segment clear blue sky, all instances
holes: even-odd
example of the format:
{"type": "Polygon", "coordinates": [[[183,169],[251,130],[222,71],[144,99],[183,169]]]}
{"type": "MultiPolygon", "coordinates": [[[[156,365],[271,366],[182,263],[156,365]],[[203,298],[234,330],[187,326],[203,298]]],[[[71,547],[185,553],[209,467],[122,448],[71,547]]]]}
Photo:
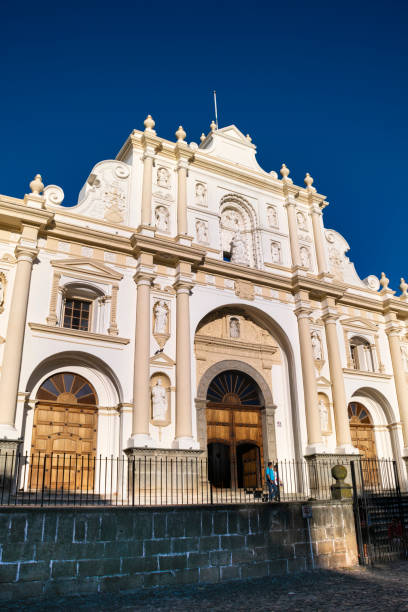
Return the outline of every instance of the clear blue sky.
{"type": "Polygon", "coordinates": [[[114,156],[133,128],[142,129],[146,113],[153,114],[159,136],[171,139],[180,123],[187,132],[187,140],[198,141],[202,131],[207,132],[213,113],[211,90],[217,89],[220,127],[235,123],[244,133],[249,132],[258,148],[258,160],[265,170],[278,170],[285,161],[295,182],[302,184],[306,170],[312,174],[319,192],[327,195],[330,205],[325,211],[325,225],[341,232],[352,246],[349,255],[361,277],[386,271],[395,290],[401,276],[408,278],[407,245],[407,171],[408,111],[407,59],[408,3],[403,1],[279,2],[160,2],[101,1],[97,2],[7,3],[2,6],[0,125],[1,142],[0,193],[21,197],[35,173],[40,171],[46,184],[60,184],[66,193],[66,203],[73,204],[94,163],[114,156]]]}

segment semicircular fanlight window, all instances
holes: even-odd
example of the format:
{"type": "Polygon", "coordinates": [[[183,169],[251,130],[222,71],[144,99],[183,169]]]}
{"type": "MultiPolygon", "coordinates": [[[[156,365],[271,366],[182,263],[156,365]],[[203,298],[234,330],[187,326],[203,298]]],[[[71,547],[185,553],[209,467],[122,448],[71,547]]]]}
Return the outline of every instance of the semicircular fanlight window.
{"type": "Polygon", "coordinates": [[[372,423],[371,417],[365,407],[361,404],[355,402],[351,402],[348,407],[348,412],[350,424],[366,424],[371,425],[372,423]]]}
{"type": "Polygon", "coordinates": [[[226,371],[216,376],[210,384],[207,394],[207,401],[215,403],[255,406],[261,405],[261,395],[258,386],[250,376],[238,371],[226,371]]]}
{"type": "Polygon", "coordinates": [[[43,382],[37,394],[37,399],[54,402],[74,404],[80,404],[97,405],[97,397],[93,388],[86,379],[79,375],[71,373],[59,373],[50,377],[43,382]]]}

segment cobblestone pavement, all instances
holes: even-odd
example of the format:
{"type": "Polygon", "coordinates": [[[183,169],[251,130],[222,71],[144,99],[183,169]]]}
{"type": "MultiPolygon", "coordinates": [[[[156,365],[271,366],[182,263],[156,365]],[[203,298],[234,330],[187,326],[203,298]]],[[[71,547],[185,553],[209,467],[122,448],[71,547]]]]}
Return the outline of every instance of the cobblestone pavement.
{"type": "Polygon", "coordinates": [[[59,611],[83,610],[90,611],[116,611],[123,610],[148,612],[193,611],[207,610],[224,612],[251,610],[265,612],[299,611],[303,612],[336,611],[367,611],[374,612],[392,610],[397,612],[408,610],[408,562],[367,569],[359,567],[351,569],[335,571],[319,571],[276,578],[269,578],[226,583],[213,585],[191,586],[176,588],[160,588],[149,590],[115,594],[78,595],[49,600],[27,600],[2,606],[2,610],[59,611]]]}

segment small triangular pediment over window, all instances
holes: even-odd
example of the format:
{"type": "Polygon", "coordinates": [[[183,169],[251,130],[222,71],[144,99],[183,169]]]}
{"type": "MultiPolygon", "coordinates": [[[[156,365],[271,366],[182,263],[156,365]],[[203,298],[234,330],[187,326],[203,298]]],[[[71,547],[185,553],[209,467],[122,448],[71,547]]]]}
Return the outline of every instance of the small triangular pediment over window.
{"type": "Polygon", "coordinates": [[[51,262],[53,268],[62,272],[67,275],[72,276],[84,277],[108,281],[118,281],[122,279],[123,275],[104,263],[88,258],[71,258],[66,259],[58,259],[51,262]]]}
{"type": "Polygon", "coordinates": [[[162,352],[159,353],[155,355],[153,355],[150,359],[150,364],[156,365],[168,366],[172,366],[175,364],[174,360],[169,357],[169,356],[162,352]]]}
{"type": "Polygon", "coordinates": [[[327,378],[323,376],[319,376],[316,380],[318,387],[331,387],[331,383],[327,378]]]}
{"type": "Polygon", "coordinates": [[[359,330],[374,331],[378,331],[378,326],[374,323],[370,321],[357,317],[353,317],[345,319],[341,319],[340,322],[344,327],[358,328],[359,330]]]}

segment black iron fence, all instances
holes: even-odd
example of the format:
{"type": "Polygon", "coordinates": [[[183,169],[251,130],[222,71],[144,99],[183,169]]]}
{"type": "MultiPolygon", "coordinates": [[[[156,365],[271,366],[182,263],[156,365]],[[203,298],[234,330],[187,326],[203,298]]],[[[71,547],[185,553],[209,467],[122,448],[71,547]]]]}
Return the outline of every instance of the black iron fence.
{"type": "Polygon", "coordinates": [[[358,461],[353,461],[350,466],[353,484],[353,499],[359,557],[360,563],[364,565],[372,563],[408,558],[408,494],[400,489],[400,476],[396,462],[373,459],[362,459],[358,461]]]}
{"type": "MultiPolygon", "coordinates": [[[[241,473],[239,481],[232,478],[227,486],[213,480],[206,458],[156,456],[102,457],[82,456],[65,453],[43,454],[0,453],[0,505],[80,506],[109,505],[155,506],[189,504],[263,503],[270,501],[298,501],[314,499],[324,500],[332,498],[335,481],[331,472],[332,468],[340,463],[339,458],[293,461],[278,461],[274,464],[275,482],[269,487],[259,466],[248,465],[231,467],[231,474],[241,473]]],[[[379,487],[393,487],[391,463],[385,460],[378,463],[375,481],[379,487]]],[[[351,484],[351,477],[349,472],[345,480],[351,484]]]]}

